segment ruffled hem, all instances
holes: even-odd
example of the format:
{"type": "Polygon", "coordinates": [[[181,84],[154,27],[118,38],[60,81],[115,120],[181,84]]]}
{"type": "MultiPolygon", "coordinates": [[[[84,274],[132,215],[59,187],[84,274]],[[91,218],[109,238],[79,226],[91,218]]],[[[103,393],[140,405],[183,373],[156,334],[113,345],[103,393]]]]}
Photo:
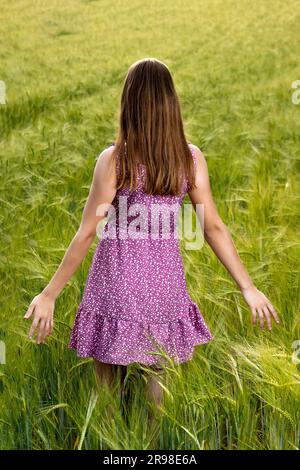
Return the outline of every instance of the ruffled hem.
{"type": "Polygon", "coordinates": [[[191,301],[187,314],[165,323],[148,323],[122,319],[101,315],[85,307],[83,303],[79,305],[72,330],[68,348],[77,350],[77,357],[92,357],[104,363],[123,365],[128,365],[132,363],[138,363],[146,365],[159,365],[168,363],[168,359],[172,359],[177,364],[189,361],[193,358],[194,346],[210,342],[213,338],[196,304],[191,301]]]}

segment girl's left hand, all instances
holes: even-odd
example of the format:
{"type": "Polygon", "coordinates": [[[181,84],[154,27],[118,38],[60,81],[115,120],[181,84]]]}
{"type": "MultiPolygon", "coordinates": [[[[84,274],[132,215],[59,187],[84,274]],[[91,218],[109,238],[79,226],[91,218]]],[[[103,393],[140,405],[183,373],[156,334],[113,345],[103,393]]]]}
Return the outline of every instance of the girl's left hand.
{"type": "Polygon", "coordinates": [[[252,322],[255,326],[257,321],[257,316],[259,317],[259,321],[261,329],[264,329],[265,323],[266,322],[269,330],[272,330],[272,320],[276,320],[276,323],[280,323],[278,315],[274,307],[267,297],[259,290],[254,286],[249,287],[240,289],[246,302],[249,306],[251,310],[252,316],[252,322]]]}
{"type": "Polygon", "coordinates": [[[29,332],[29,338],[32,339],[35,332],[37,332],[36,339],[37,344],[43,343],[47,340],[45,339],[52,334],[54,323],[53,317],[55,305],[55,299],[43,292],[42,291],[39,295],[35,296],[29,306],[27,311],[24,316],[24,319],[29,319],[33,314],[34,318],[29,332]]]}

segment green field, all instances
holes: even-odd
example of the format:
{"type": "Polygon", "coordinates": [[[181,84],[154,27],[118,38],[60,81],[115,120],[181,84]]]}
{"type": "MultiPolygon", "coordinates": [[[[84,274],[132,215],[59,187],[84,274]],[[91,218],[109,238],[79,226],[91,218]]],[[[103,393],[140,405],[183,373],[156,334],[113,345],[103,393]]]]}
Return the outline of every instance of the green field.
{"type": "Polygon", "coordinates": [[[133,364],[128,370],[128,387],[135,392],[128,422],[118,412],[113,423],[106,414],[108,395],[96,399],[92,360],[77,359],[67,345],[77,306],[81,298],[96,239],[87,257],[56,302],[54,335],[40,347],[26,338],[29,325],[22,319],[30,302],[48,283],[78,227],[97,155],[115,139],[120,92],[128,67],[142,57],[157,57],[170,67],[180,97],[187,138],[202,149],[207,159],[213,194],[221,216],[230,230],[239,253],[257,287],[269,297],[281,316],[282,323],[270,333],[252,327],[250,312],[235,284],[207,244],[200,251],[187,251],[182,247],[189,293],[198,305],[214,336],[210,344],[196,347],[193,361],[168,370],[159,444],[160,449],[300,449],[300,368],[292,358],[294,341],[300,340],[299,299],[299,164],[300,106],[292,103],[292,82],[300,79],[299,45],[300,9],[297,0],[224,0],[104,1],[71,0],[57,1],[2,0],[0,18],[0,78],[6,85],[6,104],[0,104],[1,204],[1,301],[0,338],[6,345],[6,364],[0,364],[0,449],[151,449],[151,436],[145,426],[143,383],[138,369],[133,364]]]}

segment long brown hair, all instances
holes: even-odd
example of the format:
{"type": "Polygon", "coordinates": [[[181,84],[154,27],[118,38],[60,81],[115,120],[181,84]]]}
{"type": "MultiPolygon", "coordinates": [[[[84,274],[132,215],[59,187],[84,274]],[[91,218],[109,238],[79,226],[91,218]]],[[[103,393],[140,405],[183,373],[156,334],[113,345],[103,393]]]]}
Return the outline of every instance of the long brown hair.
{"type": "Polygon", "coordinates": [[[164,63],[154,58],[146,58],[133,63],[128,70],[125,80],[121,97],[119,116],[119,127],[115,143],[113,162],[118,157],[117,189],[128,187],[132,190],[136,188],[138,164],[143,164],[146,168],[145,192],[149,194],[167,195],[177,195],[181,192],[184,177],[188,179],[190,186],[194,187],[194,168],[192,156],[184,132],[179,100],[170,71],[164,63]]]}

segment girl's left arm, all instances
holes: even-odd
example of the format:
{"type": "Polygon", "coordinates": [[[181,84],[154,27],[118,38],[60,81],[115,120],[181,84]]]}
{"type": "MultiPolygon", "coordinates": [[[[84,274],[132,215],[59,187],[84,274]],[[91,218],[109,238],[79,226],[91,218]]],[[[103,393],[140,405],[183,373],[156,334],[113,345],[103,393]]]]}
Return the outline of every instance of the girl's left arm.
{"type": "Polygon", "coordinates": [[[81,223],[68,248],[59,266],[50,281],[39,294],[35,296],[29,306],[23,318],[28,319],[33,315],[33,320],[29,332],[29,338],[32,338],[35,332],[37,333],[36,339],[37,343],[43,343],[48,336],[52,333],[54,321],[53,319],[55,303],[56,299],[66,284],[75,272],[85,257],[96,235],[98,223],[105,217],[109,206],[113,200],[116,193],[116,178],[114,161],[112,159],[112,147],[104,150],[99,156],[94,169],[93,178],[88,197],[83,210],[81,223]]]}
{"type": "Polygon", "coordinates": [[[268,298],[259,290],[255,286],[240,258],[238,254],[228,229],[220,217],[213,199],[206,160],[203,154],[197,146],[193,146],[195,151],[196,161],[195,187],[189,191],[189,196],[194,207],[198,204],[204,204],[204,237],[218,258],[225,267],[237,284],[246,302],[249,306],[252,314],[252,322],[256,325],[257,316],[259,317],[260,327],[264,328],[265,320],[270,331],[272,328],[271,317],[279,324],[279,317],[274,307],[268,298]]]}

